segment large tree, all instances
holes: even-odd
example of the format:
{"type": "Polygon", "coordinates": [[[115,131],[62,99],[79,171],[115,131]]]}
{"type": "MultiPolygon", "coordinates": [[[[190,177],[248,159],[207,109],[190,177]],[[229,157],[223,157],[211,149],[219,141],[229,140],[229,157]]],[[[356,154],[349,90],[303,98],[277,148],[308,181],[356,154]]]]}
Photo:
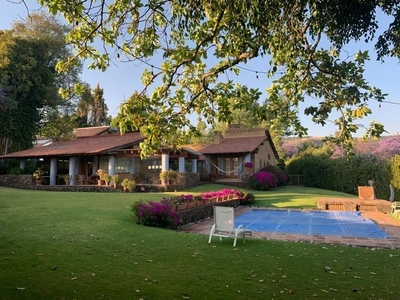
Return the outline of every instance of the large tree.
{"type": "Polygon", "coordinates": [[[110,124],[111,120],[111,116],[107,116],[108,108],[104,98],[104,91],[99,84],[92,91],[89,84],[85,83],[83,86],[83,91],[80,96],[75,113],[74,119],[78,126],[78,127],[99,126],[110,124]]]}
{"type": "MultiPolygon", "coordinates": [[[[365,62],[368,58],[368,52],[361,51],[355,55],[345,56],[341,49],[350,41],[364,39],[367,43],[373,40],[378,27],[377,12],[381,11],[393,19],[388,28],[378,39],[376,50],[380,60],[386,55],[400,56],[399,30],[400,18],[398,1],[358,0],[266,0],[262,1],[246,0],[204,0],[88,1],[38,0],[53,13],[61,13],[74,27],[67,39],[76,46],[77,57],[92,59],[91,67],[106,70],[114,56],[121,61],[140,62],[149,66],[142,76],[143,88],[136,100],[129,104],[132,114],[139,114],[142,107],[150,107],[147,122],[150,127],[146,133],[149,139],[141,146],[148,149],[147,153],[155,150],[159,139],[173,135],[175,126],[186,127],[186,132],[196,131],[195,126],[191,125],[188,115],[196,113],[211,123],[217,120],[224,122],[230,120],[229,99],[237,98],[237,108],[246,108],[248,99],[258,100],[260,93],[238,84],[222,75],[240,72],[240,66],[257,57],[265,57],[264,63],[274,81],[268,92],[268,104],[264,112],[260,111],[260,117],[273,116],[272,123],[288,123],[297,134],[305,134],[306,130],[299,120],[299,104],[306,101],[314,101],[304,111],[315,123],[324,125],[335,110],[340,113],[334,122],[339,129],[335,139],[340,142],[347,142],[358,129],[357,124],[359,119],[372,113],[367,104],[372,98],[380,102],[385,97],[380,90],[368,84],[363,76],[365,62]],[[162,57],[162,63],[158,66],[154,57],[162,57]],[[327,41],[328,46],[322,47],[322,40],[327,41]],[[95,44],[99,39],[104,43],[100,46],[95,44]],[[142,103],[143,95],[149,100],[142,103]]],[[[384,130],[381,124],[372,123],[365,134],[379,136],[384,130]]],[[[135,127],[142,128],[141,118],[131,116],[135,127]]],[[[69,66],[73,60],[59,64],[60,69],[69,66]]],[[[121,113],[128,111],[121,105],[121,113]]]]}
{"type": "Polygon", "coordinates": [[[31,14],[25,22],[15,22],[10,30],[0,32],[0,83],[2,87],[6,105],[0,112],[0,154],[30,148],[45,123],[49,122],[55,110],[67,111],[71,105],[69,100],[62,99],[59,94],[59,88],[67,89],[77,81],[77,75],[79,68],[75,67],[70,70],[58,73],[55,69],[56,63],[61,59],[66,59],[71,53],[65,41],[65,35],[67,31],[67,27],[61,24],[52,15],[38,14],[31,14]]]}

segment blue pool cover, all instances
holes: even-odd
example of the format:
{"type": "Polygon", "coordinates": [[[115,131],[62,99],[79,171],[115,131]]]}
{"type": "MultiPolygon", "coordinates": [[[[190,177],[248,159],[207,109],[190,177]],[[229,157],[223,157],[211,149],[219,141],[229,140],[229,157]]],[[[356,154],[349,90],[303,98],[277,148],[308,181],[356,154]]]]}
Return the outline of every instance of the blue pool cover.
{"type": "Polygon", "coordinates": [[[389,238],[390,236],[382,229],[372,221],[363,217],[360,212],[314,211],[286,210],[265,210],[258,209],[254,210],[250,210],[235,218],[235,225],[244,224],[245,228],[253,231],[277,233],[316,235],[340,236],[366,238],[389,238]]]}

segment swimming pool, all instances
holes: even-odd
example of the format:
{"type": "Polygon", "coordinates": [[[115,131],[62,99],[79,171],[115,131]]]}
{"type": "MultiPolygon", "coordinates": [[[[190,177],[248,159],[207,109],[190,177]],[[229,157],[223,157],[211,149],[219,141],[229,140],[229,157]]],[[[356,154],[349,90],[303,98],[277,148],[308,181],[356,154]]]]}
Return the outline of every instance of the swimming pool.
{"type": "Polygon", "coordinates": [[[250,210],[235,218],[235,225],[243,224],[245,228],[253,231],[277,233],[295,234],[318,235],[340,236],[366,238],[378,238],[383,239],[391,237],[387,233],[372,221],[363,217],[360,212],[334,211],[311,211],[289,210],[271,210],[257,209],[250,210]]]}

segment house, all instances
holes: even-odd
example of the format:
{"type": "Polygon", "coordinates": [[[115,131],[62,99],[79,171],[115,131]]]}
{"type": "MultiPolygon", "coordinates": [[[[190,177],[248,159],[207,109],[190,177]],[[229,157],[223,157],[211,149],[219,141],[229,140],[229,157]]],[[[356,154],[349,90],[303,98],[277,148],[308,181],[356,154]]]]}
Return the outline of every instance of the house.
{"type": "Polygon", "coordinates": [[[132,174],[137,182],[153,184],[158,183],[160,170],[170,170],[170,164],[174,164],[181,173],[189,172],[197,173],[197,162],[199,154],[189,148],[183,148],[178,152],[169,147],[163,147],[159,149],[158,153],[143,160],[140,157],[140,143],[146,138],[138,132],[119,134],[109,126],[82,128],[75,130],[76,139],[59,143],[49,143],[45,146],[37,147],[0,156],[1,159],[19,159],[21,170],[25,167],[26,160],[35,158],[38,166],[48,170],[47,184],[52,185],[63,184],[63,175],[71,174],[71,185],[76,185],[78,179],[85,178],[87,183],[97,183],[96,171],[102,169],[112,175],[116,173],[126,177],[132,174]]]}
{"type": "Polygon", "coordinates": [[[246,162],[251,162],[253,166],[248,172],[254,172],[268,165],[276,165],[279,158],[278,154],[268,130],[259,128],[253,129],[249,129],[242,125],[235,125],[231,124],[223,137],[219,131],[214,132],[214,142],[199,151],[206,157],[206,168],[213,177],[222,178],[235,178],[240,179],[245,172],[245,166],[246,162]]]}
{"type": "Polygon", "coordinates": [[[97,183],[97,170],[102,169],[106,171],[111,175],[118,174],[123,178],[130,176],[134,178],[137,183],[150,184],[160,184],[159,175],[161,171],[174,169],[183,174],[199,174],[197,181],[200,181],[200,174],[212,174],[227,178],[235,178],[239,180],[244,171],[245,161],[254,163],[253,171],[270,164],[276,164],[278,156],[268,130],[262,129],[248,129],[242,125],[230,125],[223,138],[220,132],[215,133],[214,142],[204,147],[196,147],[192,145],[184,146],[178,151],[166,146],[160,147],[157,153],[145,159],[140,159],[140,149],[139,145],[146,137],[138,132],[128,133],[121,135],[109,126],[81,128],[75,130],[76,139],[59,143],[47,143],[41,146],[0,156],[1,159],[20,159],[20,169],[24,169],[27,159],[36,160],[38,166],[48,170],[45,184],[55,185],[64,183],[63,175],[72,175],[71,186],[80,183],[93,184],[97,183]]]}

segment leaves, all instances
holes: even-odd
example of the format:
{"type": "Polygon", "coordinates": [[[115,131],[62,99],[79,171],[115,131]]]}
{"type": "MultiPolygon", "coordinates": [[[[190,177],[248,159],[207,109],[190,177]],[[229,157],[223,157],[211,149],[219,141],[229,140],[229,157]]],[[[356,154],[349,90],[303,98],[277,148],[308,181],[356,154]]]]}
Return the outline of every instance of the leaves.
{"type": "MultiPolygon", "coordinates": [[[[41,0],[40,3],[48,7],[52,13],[60,12],[68,22],[75,25],[67,38],[77,49],[77,58],[91,59],[90,67],[104,71],[108,68],[116,51],[128,61],[149,66],[142,74],[143,89],[120,112],[119,123],[122,128],[131,126],[146,135],[147,139],[141,145],[143,157],[155,152],[163,139],[173,141],[174,147],[182,144],[183,140],[175,137],[179,128],[189,136],[197,135],[196,131],[190,124],[189,116],[195,113],[212,125],[216,122],[232,122],[232,110],[228,102],[233,101],[234,108],[245,108],[247,104],[258,100],[260,92],[237,85],[229,76],[240,73],[239,67],[256,58],[265,58],[264,68],[274,80],[269,90],[266,109],[257,111],[256,121],[268,120],[272,128],[287,127],[300,136],[308,133],[300,121],[300,104],[315,101],[304,111],[316,124],[323,125],[330,121],[338,127],[338,133],[331,139],[346,145],[360,128],[353,122],[371,113],[366,107],[371,98],[381,102],[385,95],[378,89],[368,84],[363,77],[365,62],[369,59],[367,51],[360,51],[353,57],[346,55],[341,48],[350,41],[365,38],[368,42],[374,37],[377,28],[376,9],[380,8],[397,19],[398,6],[394,2],[356,1],[317,2],[301,1],[265,1],[261,3],[252,0],[238,1],[178,1],[162,2],[158,0],[142,1],[117,1],[106,4],[104,0],[94,7],[85,2],[73,1],[67,5],[54,0],[41,0]],[[322,47],[321,39],[330,43],[328,50],[322,47]],[[331,121],[333,111],[339,112],[339,117],[331,121]],[[94,44],[98,39],[102,42],[100,47],[94,44]]],[[[393,22],[377,44],[378,55],[397,54],[400,42],[396,37],[398,23],[393,22]]],[[[366,133],[378,137],[383,131],[383,127],[373,125],[366,133]]],[[[60,69],[70,65],[71,60],[66,64],[59,64],[60,69]]]]}

